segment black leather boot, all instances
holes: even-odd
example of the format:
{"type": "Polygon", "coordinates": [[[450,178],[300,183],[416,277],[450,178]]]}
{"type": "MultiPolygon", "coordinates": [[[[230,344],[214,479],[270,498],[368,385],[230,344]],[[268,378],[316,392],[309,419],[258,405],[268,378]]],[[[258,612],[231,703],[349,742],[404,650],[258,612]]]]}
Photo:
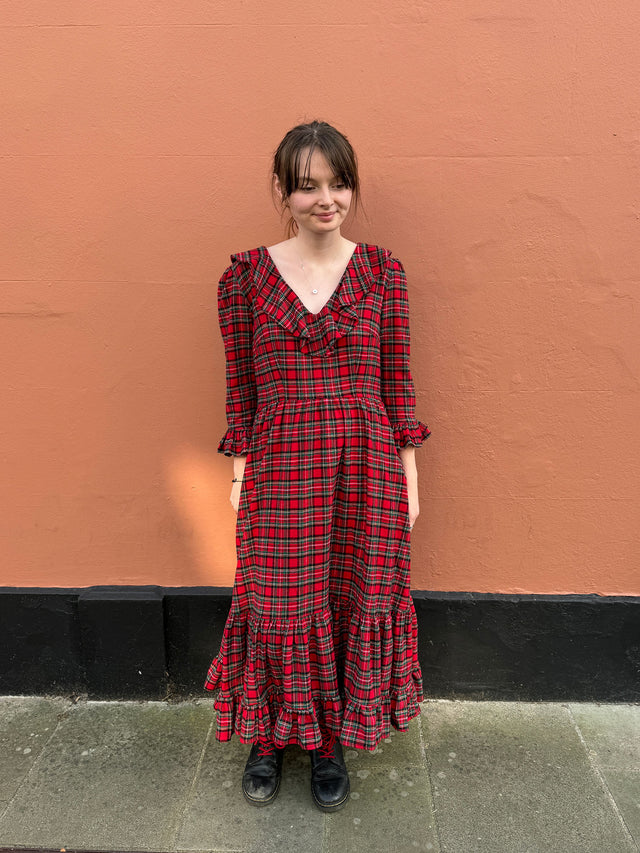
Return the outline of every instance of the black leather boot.
{"type": "Polygon", "coordinates": [[[262,806],[273,802],[279,792],[284,749],[277,749],[273,743],[265,743],[259,742],[252,746],[245,768],[242,781],[242,790],[247,801],[256,806],[262,806]]]}
{"type": "Polygon", "coordinates": [[[349,796],[350,786],[348,774],[339,740],[334,735],[326,735],[320,748],[310,751],[311,759],[311,788],[314,801],[319,808],[324,811],[337,811],[345,805],[349,796]]]}

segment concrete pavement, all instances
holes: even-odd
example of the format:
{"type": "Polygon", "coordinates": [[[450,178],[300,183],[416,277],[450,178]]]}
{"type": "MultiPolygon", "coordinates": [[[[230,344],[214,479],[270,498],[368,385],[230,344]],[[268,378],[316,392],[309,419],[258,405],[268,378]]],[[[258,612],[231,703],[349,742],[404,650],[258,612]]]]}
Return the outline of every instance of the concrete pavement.
{"type": "Polygon", "coordinates": [[[0,847],[108,851],[167,851],[223,853],[354,853],[378,851],[460,853],[624,853],[640,850],[640,705],[427,701],[405,735],[395,733],[372,754],[345,749],[351,780],[351,800],[341,812],[327,816],[314,806],[309,791],[309,759],[298,747],[286,750],[282,788],[276,803],[261,810],[244,803],[239,782],[248,749],[236,740],[222,745],[214,739],[212,698],[186,702],[103,702],[37,697],[0,697],[0,847]]]}

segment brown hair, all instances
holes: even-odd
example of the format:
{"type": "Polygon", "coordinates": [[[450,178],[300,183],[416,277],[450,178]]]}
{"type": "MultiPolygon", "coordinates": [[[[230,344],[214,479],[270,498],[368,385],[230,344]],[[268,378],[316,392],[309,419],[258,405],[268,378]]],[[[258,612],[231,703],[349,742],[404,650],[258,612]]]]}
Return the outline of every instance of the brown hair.
{"type": "MultiPolygon", "coordinates": [[[[356,154],[347,138],[330,124],[322,121],[314,121],[309,123],[298,125],[289,131],[278,146],[274,155],[272,172],[278,178],[282,194],[280,201],[284,211],[288,197],[308,178],[311,156],[316,149],[323,154],[334,173],[353,193],[354,210],[357,210],[360,200],[360,184],[356,154]],[[305,164],[301,162],[306,151],[305,164]]],[[[287,232],[288,236],[294,233],[297,227],[292,217],[288,221],[287,232]]]]}

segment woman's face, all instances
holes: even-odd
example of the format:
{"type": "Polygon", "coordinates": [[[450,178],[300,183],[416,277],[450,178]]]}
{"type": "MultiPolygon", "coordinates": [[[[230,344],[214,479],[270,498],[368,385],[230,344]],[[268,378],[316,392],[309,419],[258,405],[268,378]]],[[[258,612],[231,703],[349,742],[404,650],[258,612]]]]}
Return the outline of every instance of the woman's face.
{"type": "MultiPolygon", "coordinates": [[[[335,176],[323,154],[316,149],[310,157],[308,176],[290,196],[287,200],[290,212],[300,231],[306,231],[313,234],[322,234],[340,229],[350,209],[353,192],[335,176]]],[[[300,161],[304,165],[307,161],[307,152],[303,152],[300,161]]],[[[279,183],[276,177],[276,189],[281,193],[279,183]]]]}

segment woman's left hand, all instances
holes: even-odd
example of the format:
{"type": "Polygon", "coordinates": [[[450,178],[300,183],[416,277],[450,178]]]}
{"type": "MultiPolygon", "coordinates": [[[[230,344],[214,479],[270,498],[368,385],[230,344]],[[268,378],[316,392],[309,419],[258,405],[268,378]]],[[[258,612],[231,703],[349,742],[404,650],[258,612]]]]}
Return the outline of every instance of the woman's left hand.
{"type": "Polygon", "coordinates": [[[419,506],[418,489],[417,480],[412,483],[408,483],[407,492],[408,497],[410,529],[413,528],[420,512],[419,506]]]}
{"type": "Polygon", "coordinates": [[[410,525],[410,529],[412,529],[419,514],[418,481],[417,470],[415,460],[415,446],[409,445],[399,449],[399,454],[404,468],[407,485],[408,511],[410,525]]]}

